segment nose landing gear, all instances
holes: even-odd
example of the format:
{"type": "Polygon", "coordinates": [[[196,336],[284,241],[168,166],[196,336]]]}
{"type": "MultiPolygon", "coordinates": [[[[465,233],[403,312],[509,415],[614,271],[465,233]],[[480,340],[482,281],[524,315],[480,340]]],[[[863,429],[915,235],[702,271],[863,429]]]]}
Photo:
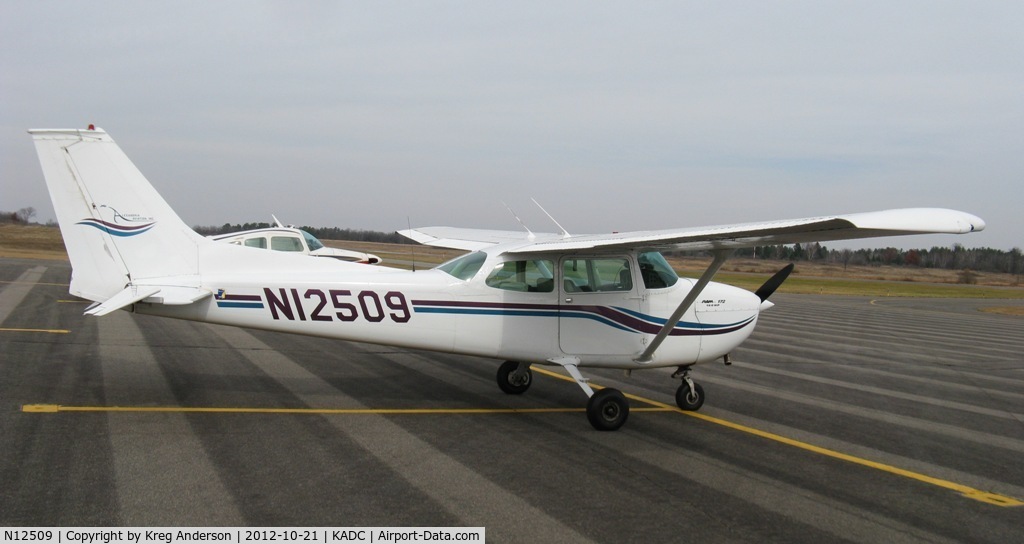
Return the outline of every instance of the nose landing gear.
{"type": "Polygon", "coordinates": [[[689,376],[692,365],[685,365],[680,367],[671,377],[681,379],[682,383],[676,391],[675,396],[677,406],[683,410],[692,411],[698,410],[704,404],[705,396],[702,386],[694,381],[689,376]]]}

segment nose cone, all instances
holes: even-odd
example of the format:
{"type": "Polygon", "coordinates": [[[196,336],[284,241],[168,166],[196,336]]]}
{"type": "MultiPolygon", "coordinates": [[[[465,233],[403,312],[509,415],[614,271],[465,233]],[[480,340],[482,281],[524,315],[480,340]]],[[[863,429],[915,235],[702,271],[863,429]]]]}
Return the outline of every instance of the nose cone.
{"type": "Polygon", "coordinates": [[[771,308],[775,306],[775,304],[768,300],[763,300],[765,301],[762,301],[759,307],[759,312],[762,312],[771,308]]]}

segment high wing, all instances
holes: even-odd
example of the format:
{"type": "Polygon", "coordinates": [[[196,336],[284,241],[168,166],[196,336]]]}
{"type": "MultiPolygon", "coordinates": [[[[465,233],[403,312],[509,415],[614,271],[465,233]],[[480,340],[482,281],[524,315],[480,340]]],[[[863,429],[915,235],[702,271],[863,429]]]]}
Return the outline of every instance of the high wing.
{"type": "Polygon", "coordinates": [[[648,247],[656,249],[707,250],[741,248],[772,244],[783,244],[936,233],[961,234],[985,229],[984,221],[969,213],[941,208],[909,208],[820,217],[704,227],[591,235],[564,236],[559,234],[432,227],[399,231],[403,235],[426,245],[468,250],[477,250],[500,244],[519,242],[518,247],[510,248],[510,252],[558,252],[578,250],[648,247]]]}
{"type": "Polygon", "coordinates": [[[516,242],[523,243],[530,243],[539,240],[548,240],[563,239],[560,235],[546,233],[538,234],[533,234],[521,231],[508,231],[447,227],[426,227],[414,229],[397,231],[402,235],[424,245],[472,251],[478,250],[500,244],[516,242]]]}

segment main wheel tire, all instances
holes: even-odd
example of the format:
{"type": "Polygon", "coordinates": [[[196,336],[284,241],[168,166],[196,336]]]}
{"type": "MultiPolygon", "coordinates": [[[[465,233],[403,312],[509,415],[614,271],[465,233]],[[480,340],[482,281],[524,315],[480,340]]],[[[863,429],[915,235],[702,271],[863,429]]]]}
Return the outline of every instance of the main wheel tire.
{"type": "Polygon", "coordinates": [[[599,431],[613,431],[618,429],[626,422],[629,412],[629,406],[627,400],[621,392],[615,389],[606,388],[596,392],[588,401],[587,410],[587,417],[592,426],[599,431]]]}
{"type": "Polygon", "coordinates": [[[532,372],[528,367],[523,375],[516,376],[515,372],[518,367],[519,363],[515,361],[505,361],[499,368],[497,374],[497,384],[502,391],[507,394],[521,394],[528,390],[532,382],[532,372]]]}
{"type": "Polygon", "coordinates": [[[703,389],[700,384],[694,382],[694,390],[696,395],[692,394],[687,383],[683,382],[677,390],[675,395],[677,404],[681,409],[689,411],[695,411],[700,409],[704,402],[705,396],[703,389]]]}

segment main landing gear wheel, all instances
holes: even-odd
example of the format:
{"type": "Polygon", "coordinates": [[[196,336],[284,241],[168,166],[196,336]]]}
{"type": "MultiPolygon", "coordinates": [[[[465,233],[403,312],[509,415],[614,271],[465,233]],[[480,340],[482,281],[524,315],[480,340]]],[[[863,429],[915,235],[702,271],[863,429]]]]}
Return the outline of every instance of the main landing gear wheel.
{"type": "Polygon", "coordinates": [[[587,417],[593,427],[601,431],[613,431],[618,429],[627,421],[629,410],[629,405],[623,394],[619,390],[607,388],[596,392],[591,396],[587,406],[587,417]]]}
{"type": "Polygon", "coordinates": [[[528,390],[532,382],[532,372],[528,365],[524,364],[514,361],[505,361],[499,368],[497,374],[497,384],[502,391],[507,394],[521,394],[528,390]],[[526,368],[520,369],[521,364],[526,368]]]}
{"type": "Polygon", "coordinates": [[[705,395],[703,389],[700,384],[694,383],[692,392],[688,384],[685,380],[677,390],[675,396],[677,405],[683,410],[692,411],[698,410],[703,404],[705,399],[705,395]]]}

